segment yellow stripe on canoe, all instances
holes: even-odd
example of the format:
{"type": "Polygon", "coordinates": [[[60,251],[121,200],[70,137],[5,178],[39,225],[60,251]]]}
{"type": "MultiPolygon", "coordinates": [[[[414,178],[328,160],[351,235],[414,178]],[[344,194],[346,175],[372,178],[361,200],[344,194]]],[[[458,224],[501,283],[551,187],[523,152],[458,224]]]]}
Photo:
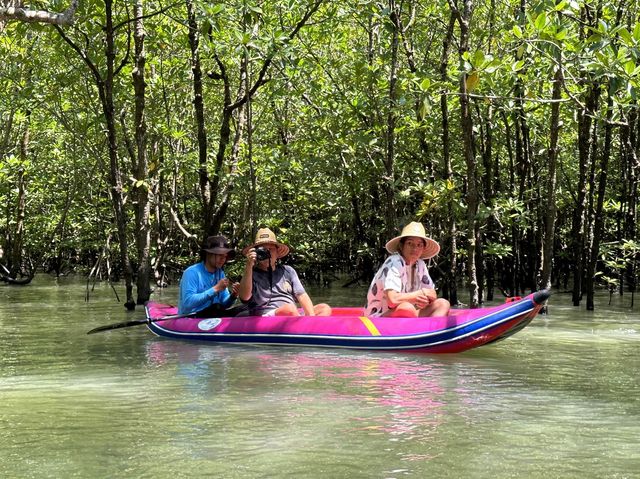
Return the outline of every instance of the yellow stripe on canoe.
{"type": "Polygon", "coordinates": [[[381,335],[379,331],[375,325],[368,317],[364,316],[360,317],[360,319],[366,327],[373,337],[374,336],[379,336],[381,335]]]}

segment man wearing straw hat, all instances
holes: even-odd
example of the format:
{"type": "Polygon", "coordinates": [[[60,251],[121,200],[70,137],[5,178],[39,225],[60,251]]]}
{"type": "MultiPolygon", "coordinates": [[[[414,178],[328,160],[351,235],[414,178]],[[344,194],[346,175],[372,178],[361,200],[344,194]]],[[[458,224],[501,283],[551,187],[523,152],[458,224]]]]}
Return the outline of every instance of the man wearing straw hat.
{"type": "Polygon", "coordinates": [[[374,277],[367,294],[367,303],[365,307],[365,315],[370,316],[410,317],[447,316],[450,309],[450,304],[446,299],[438,298],[433,281],[429,275],[425,260],[433,257],[439,252],[440,248],[437,242],[426,236],[424,226],[417,222],[412,222],[404,227],[400,235],[387,242],[386,249],[391,255],[387,258],[374,277]]]}
{"type": "Polygon", "coordinates": [[[276,264],[277,260],[289,254],[289,247],[277,241],[275,234],[268,228],[262,228],[257,232],[254,243],[244,248],[242,252],[247,259],[244,274],[240,282],[238,295],[242,302],[248,302],[249,315],[256,316],[300,316],[296,303],[297,299],[306,316],[330,316],[331,308],[326,304],[322,303],[315,306],[302,285],[296,272],[291,266],[276,264]]]}
{"type": "MultiPolygon", "coordinates": [[[[229,281],[223,270],[224,264],[235,256],[235,250],[231,248],[226,237],[222,235],[208,237],[201,248],[204,255],[204,260],[187,268],[183,273],[180,283],[180,295],[178,313],[183,314],[196,314],[201,317],[212,317],[229,316],[235,314],[228,309],[236,299],[236,294],[229,290],[229,281]]],[[[231,288],[237,291],[237,283],[231,288]]]]}

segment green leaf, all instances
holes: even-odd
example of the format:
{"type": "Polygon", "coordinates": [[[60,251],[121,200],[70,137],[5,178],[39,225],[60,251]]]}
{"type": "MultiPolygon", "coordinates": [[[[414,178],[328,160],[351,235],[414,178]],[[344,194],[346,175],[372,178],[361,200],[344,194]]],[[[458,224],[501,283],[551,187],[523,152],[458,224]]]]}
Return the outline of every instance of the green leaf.
{"type": "Polygon", "coordinates": [[[616,58],[618,61],[622,61],[627,59],[628,55],[628,50],[624,47],[620,47],[617,52],[616,58]]]}
{"type": "Polygon", "coordinates": [[[627,72],[627,75],[632,76],[636,68],[636,67],[635,63],[631,60],[628,60],[624,65],[624,69],[626,74],[627,72]]]}
{"type": "Polygon", "coordinates": [[[484,62],[485,58],[485,57],[484,53],[480,50],[476,50],[473,55],[472,64],[473,66],[477,68],[481,67],[484,62]]]}
{"type": "Polygon", "coordinates": [[[633,33],[633,37],[636,41],[640,42],[640,22],[637,22],[634,27],[633,33]]]}
{"type": "Polygon", "coordinates": [[[556,40],[563,40],[567,35],[567,30],[563,28],[561,28],[555,35],[556,40]]]}
{"type": "Polygon", "coordinates": [[[512,29],[512,33],[518,38],[522,38],[523,34],[523,33],[521,29],[518,25],[514,25],[514,26],[512,29]]]}
{"type": "Polygon", "coordinates": [[[525,63],[523,60],[519,60],[514,64],[512,64],[512,69],[515,73],[516,72],[520,70],[524,67],[525,63]]]}
{"type": "Polygon", "coordinates": [[[542,13],[538,15],[534,22],[534,25],[537,30],[542,31],[544,30],[547,22],[547,19],[546,12],[542,12],[542,13]]]}
{"type": "Polygon", "coordinates": [[[598,33],[595,33],[593,34],[587,38],[586,43],[594,43],[598,42],[602,39],[602,35],[598,33]]]}
{"type": "Polygon", "coordinates": [[[207,13],[212,16],[216,16],[224,10],[224,5],[219,3],[212,6],[208,6],[207,9],[207,13]]]}
{"type": "Polygon", "coordinates": [[[422,100],[421,104],[420,105],[420,114],[423,119],[427,117],[431,111],[431,103],[429,97],[425,95],[422,100]]]}
{"type": "Polygon", "coordinates": [[[633,43],[633,38],[630,33],[626,28],[622,27],[618,32],[619,36],[622,38],[625,43],[629,44],[629,45],[633,43]]]}

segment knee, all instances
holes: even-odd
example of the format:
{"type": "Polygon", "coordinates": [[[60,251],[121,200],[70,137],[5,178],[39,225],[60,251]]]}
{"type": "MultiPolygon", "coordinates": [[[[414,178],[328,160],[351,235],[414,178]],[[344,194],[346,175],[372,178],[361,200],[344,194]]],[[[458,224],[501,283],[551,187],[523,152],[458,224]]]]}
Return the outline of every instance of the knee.
{"type": "Polygon", "coordinates": [[[434,302],[435,305],[439,307],[443,307],[450,308],[450,304],[449,301],[443,298],[437,298],[434,302]]]}
{"type": "Polygon", "coordinates": [[[433,305],[432,311],[439,316],[444,316],[448,315],[450,309],[450,305],[449,301],[443,298],[438,298],[432,303],[433,305]]]}
{"type": "Polygon", "coordinates": [[[317,317],[318,316],[330,316],[332,312],[331,308],[328,304],[322,303],[314,306],[314,311],[317,317]]]}

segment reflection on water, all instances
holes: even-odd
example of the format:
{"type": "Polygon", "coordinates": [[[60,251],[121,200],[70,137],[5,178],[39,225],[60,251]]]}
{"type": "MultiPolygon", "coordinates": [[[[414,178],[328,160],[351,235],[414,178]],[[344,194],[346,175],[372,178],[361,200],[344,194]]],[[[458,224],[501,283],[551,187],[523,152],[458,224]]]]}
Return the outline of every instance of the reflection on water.
{"type": "MultiPolygon", "coordinates": [[[[328,403],[360,403],[381,408],[379,416],[360,416],[356,408],[350,429],[355,431],[361,429],[384,432],[396,436],[406,436],[411,439],[428,439],[430,432],[439,425],[445,390],[441,385],[442,375],[441,366],[414,361],[410,357],[374,356],[358,353],[316,351],[272,352],[246,350],[241,347],[215,347],[181,342],[155,341],[148,345],[148,361],[155,365],[178,361],[180,374],[188,379],[188,389],[207,395],[214,380],[218,385],[218,390],[222,390],[227,380],[226,374],[231,370],[227,362],[230,356],[236,362],[243,360],[251,364],[243,366],[260,376],[262,381],[271,384],[275,382],[293,384],[302,389],[316,383],[322,383],[324,398],[328,403]]],[[[315,389],[310,390],[315,393],[309,397],[299,396],[284,399],[299,403],[318,401],[315,389]]],[[[459,395],[465,389],[455,391],[459,395]]]]}
{"type": "MultiPolygon", "coordinates": [[[[27,288],[0,288],[0,458],[0,477],[323,477],[555,478],[639,477],[640,461],[636,438],[640,437],[639,316],[621,305],[591,313],[552,303],[551,315],[537,318],[529,327],[503,342],[457,355],[434,356],[340,350],[240,346],[182,342],[156,338],[141,326],[86,336],[86,331],[97,326],[131,319],[106,286],[97,290],[89,304],[82,302],[84,284],[37,280],[27,288]]],[[[356,294],[341,289],[313,291],[313,298],[346,306],[356,294]]],[[[167,290],[159,300],[174,301],[176,290],[167,290]]]]}

